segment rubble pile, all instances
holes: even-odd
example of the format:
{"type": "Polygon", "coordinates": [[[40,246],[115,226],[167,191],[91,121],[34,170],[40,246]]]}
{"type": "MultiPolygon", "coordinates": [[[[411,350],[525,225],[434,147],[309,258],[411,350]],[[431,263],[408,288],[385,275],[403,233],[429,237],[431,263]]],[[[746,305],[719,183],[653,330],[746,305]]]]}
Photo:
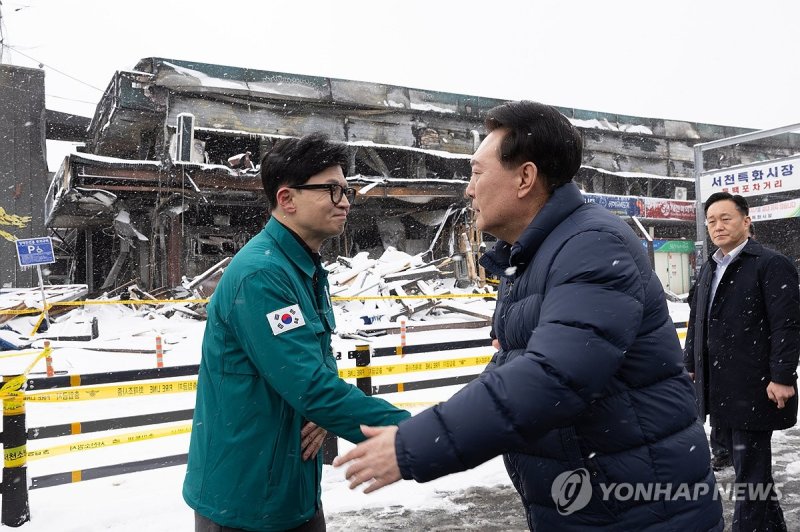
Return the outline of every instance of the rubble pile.
{"type": "MultiPolygon", "coordinates": [[[[28,348],[32,343],[31,328],[38,325],[37,329],[41,334],[35,339],[46,339],[60,336],[73,336],[80,339],[90,339],[97,336],[97,321],[71,321],[69,325],[50,329],[49,325],[74,308],[70,306],[56,306],[49,309],[50,323],[39,324],[39,317],[44,307],[41,288],[15,288],[0,290],[0,311],[10,313],[0,313],[0,351],[28,348]]],[[[58,303],[77,301],[83,299],[88,293],[87,285],[82,284],[76,285],[49,285],[44,287],[44,297],[48,306],[58,303]]]]}
{"type": "MultiPolygon", "coordinates": [[[[438,259],[426,262],[423,254],[413,256],[389,246],[379,258],[370,258],[366,251],[351,257],[340,257],[325,266],[329,273],[330,294],[336,316],[338,336],[363,339],[373,336],[399,333],[401,319],[406,321],[408,331],[450,328],[473,328],[489,326],[494,306],[494,289],[489,285],[482,287],[459,274],[460,257],[438,259]],[[438,297],[446,294],[464,294],[464,298],[438,297]]],[[[98,323],[97,313],[90,312],[89,308],[101,305],[126,306],[126,315],[157,321],[177,315],[196,320],[206,320],[206,302],[213,292],[231,258],[226,258],[192,279],[183,278],[179,286],[149,290],[141,288],[135,279],[91,299],[87,299],[87,285],[50,285],[45,287],[45,297],[49,310],[49,320],[40,320],[43,307],[40,288],[7,289],[0,292],[0,311],[15,311],[8,314],[0,314],[0,350],[23,349],[40,340],[89,341],[98,337],[98,328],[113,327],[111,323],[98,323]],[[51,305],[71,301],[86,301],[85,305],[51,305]]]]}
{"type": "Polygon", "coordinates": [[[371,260],[365,251],[351,258],[340,257],[328,266],[330,291],[337,314],[337,330],[340,335],[368,335],[397,332],[399,319],[405,317],[410,322],[409,329],[420,328],[419,322],[435,320],[438,327],[445,328],[451,322],[470,323],[472,327],[489,325],[494,306],[493,289],[489,286],[478,288],[476,284],[470,282],[463,288],[458,288],[454,259],[448,258],[425,262],[422,255],[413,256],[390,247],[378,258],[371,260]],[[444,294],[486,294],[486,297],[455,299],[439,298],[444,294]]]}
{"type": "MultiPolygon", "coordinates": [[[[41,290],[37,288],[12,288],[10,289],[0,289],[0,311],[41,311],[43,307],[41,290]]],[[[86,296],[88,292],[86,284],[79,284],[75,285],[49,285],[44,287],[45,297],[48,304],[69,301],[76,301],[86,296]]],[[[0,324],[6,323],[18,314],[0,314],[0,324]]],[[[68,311],[68,307],[61,307],[61,313],[68,311]]],[[[52,314],[57,315],[58,311],[53,309],[52,314]]]]}

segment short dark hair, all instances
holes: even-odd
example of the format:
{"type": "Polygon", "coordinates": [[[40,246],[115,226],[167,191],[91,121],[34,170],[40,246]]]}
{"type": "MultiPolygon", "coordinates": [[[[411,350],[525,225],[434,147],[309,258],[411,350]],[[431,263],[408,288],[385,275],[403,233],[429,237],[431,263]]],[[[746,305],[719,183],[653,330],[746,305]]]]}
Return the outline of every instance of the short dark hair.
{"type": "Polygon", "coordinates": [[[577,173],[581,165],[583,144],[581,134],[562,113],[553,107],[533,101],[517,101],[503,104],[490,110],[485,118],[484,126],[490,132],[503,127],[509,130],[501,144],[500,151],[501,162],[507,168],[529,161],[534,163],[545,178],[550,192],[560,186],[569,182],[577,173]]]}
{"type": "Polygon", "coordinates": [[[333,166],[339,166],[344,170],[348,163],[348,154],[347,147],[344,143],[331,141],[325,133],[315,132],[299,138],[288,138],[277,141],[269,152],[265,154],[261,161],[260,173],[264,191],[267,197],[268,208],[271,213],[276,205],[276,196],[278,189],[282,187],[303,184],[313,176],[333,166]]]}
{"type": "Polygon", "coordinates": [[[704,214],[706,214],[710,206],[714,203],[719,201],[728,200],[734,202],[737,210],[744,216],[749,216],[749,207],[745,198],[740,195],[733,195],[727,192],[718,192],[711,195],[706,201],[704,207],[704,214]]]}

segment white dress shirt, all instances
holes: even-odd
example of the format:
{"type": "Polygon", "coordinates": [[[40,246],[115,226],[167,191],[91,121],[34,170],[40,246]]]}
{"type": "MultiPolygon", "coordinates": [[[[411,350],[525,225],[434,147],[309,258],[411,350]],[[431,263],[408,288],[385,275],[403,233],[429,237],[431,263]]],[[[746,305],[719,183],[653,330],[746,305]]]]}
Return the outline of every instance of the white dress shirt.
{"type": "Polygon", "coordinates": [[[711,306],[721,279],[724,273],[733,260],[738,256],[749,240],[747,237],[744,242],[732,250],[727,255],[723,254],[722,250],[718,248],[712,256],[713,260],[717,263],[717,266],[712,280],[710,298],[709,297],[708,312],[710,316],[711,306]]]}

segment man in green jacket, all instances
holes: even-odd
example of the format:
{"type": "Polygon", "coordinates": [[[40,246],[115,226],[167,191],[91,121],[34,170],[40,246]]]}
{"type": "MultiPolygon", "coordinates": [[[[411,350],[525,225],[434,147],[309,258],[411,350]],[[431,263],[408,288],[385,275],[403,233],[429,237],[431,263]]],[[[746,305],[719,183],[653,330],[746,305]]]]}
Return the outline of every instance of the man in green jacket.
{"type": "Polygon", "coordinates": [[[364,440],[360,425],[395,425],[410,415],[380,399],[369,397],[339,378],[330,340],[335,326],[325,269],[320,265],[319,248],[326,239],[342,233],[354,193],[344,178],[343,167],[348,162],[346,146],[317,133],[305,137],[280,140],[261,161],[261,176],[271,215],[266,227],[239,251],[226,269],[208,307],[208,318],[203,341],[196,402],[183,497],[195,511],[196,531],[231,531],[326,530],[321,503],[322,443],[326,430],[355,443],[364,440]]]}

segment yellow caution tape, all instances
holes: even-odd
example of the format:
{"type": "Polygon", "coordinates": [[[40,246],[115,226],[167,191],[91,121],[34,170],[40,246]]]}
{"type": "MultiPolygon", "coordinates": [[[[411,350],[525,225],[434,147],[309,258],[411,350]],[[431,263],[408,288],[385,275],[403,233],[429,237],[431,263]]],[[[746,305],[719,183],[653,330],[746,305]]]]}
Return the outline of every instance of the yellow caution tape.
{"type": "Polygon", "coordinates": [[[4,449],[4,467],[19,467],[26,464],[27,459],[26,444],[15,448],[4,449]]]}
{"type": "MultiPolygon", "coordinates": [[[[46,403],[125,398],[197,391],[197,379],[156,383],[128,384],[88,387],[77,387],[80,383],[80,376],[70,376],[74,388],[24,393],[18,390],[26,380],[29,372],[37,362],[52,352],[52,348],[48,346],[36,358],[22,375],[15,377],[6,383],[0,391],[0,396],[4,401],[4,415],[11,415],[24,412],[24,401],[46,403]]],[[[339,370],[339,377],[344,378],[360,378],[374,376],[383,376],[475,366],[484,366],[490,361],[491,356],[482,356],[392,365],[358,367],[339,370]]]]}
{"type": "MultiPolygon", "coordinates": [[[[50,311],[53,307],[62,306],[80,306],[103,305],[154,305],[169,304],[192,303],[208,303],[210,299],[205,298],[203,299],[187,299],[175,300],[171,299],[163,300],[111,300],[65,301],[48,303],[47,308],[50,311]]],[[[21,310],[0,310],[0,315],[16,315],[42,313],[42,309],[25,309],[21,310]]]]}
{"type": "Polygon", "coordinates": [[[448,299],[469,298],[473,299],[488,298],[486,297],[493,298],[497,297],[497,293],[483,293],[479,294],[449,294],[427,295],[420,295],[388,296],[332,296],[330,300],[335,301],[376,300],[421,299],[448,299]]]}
{"type": "MultiPolygon", "coordinates": [[[[88,440],[47,448],[27,451],[27,460],[35,460],[70,453],[109,447],[117,445],[132,443],[164,437],[189,433],[191,432],[192,424],[186,424],[180,426],[161,428],[88,440]]],[[[21,448],[24,453],[24,447],[20,448],[8,450],[10,451],[16,451],[21,448]]],[[[7,456],[6,463],[9,460],[7,456]]]]}
{"type": "MultiPolygon", "coordinates": [[[[189,303],[206,304],[211,300],[207,298],[199,299],[171,299],[149,300],[100,300],[78,301],[65,301],[52,303],[47,305],[48,310],[58,306],[80,306],[103,305],[156,305],[189,303]]],[[[483,293],[479,294],[449,294],[427,295],[385,296],[332,296],[331,301],[355,301],[378,300],[417,299],[453,299],[464,298],[468,299],[491,298],[497,297],[497,293],[483,293]]],[[[0,310],[0,315],[44,314],[41,309],[24,309],[22,310],[0,310]]]]}
{"type": "Polygon", "coordinates": [[[53,402],[68,402],[90,400],[137,397],[151,395],[158,395],[196,391],[198,381],[194,380],[173,381],[158,383],[129,384],[46,391],[25,394],[25,400],[29,401],[46,403],[53,402]]]}
{"type": "Polygon", "coordinates": [[[21,395],[15,398],[7,398],[3,400],[3,416],[10,416],[17,415],[25,413],[25,409],[24,396],[21,395]]]}
{"type": "Polygon", "coordinates": [[[39,316],[30,334],[29,333],[29,337],[33,337],[36,333],[45,317],[45,313],[43,311],[39,316]]]}
{"type": "MultiPolygon", "coordinates": [[[[21,374],[10,379],[0,388],[0,398],[4,401],[21,397],[24,393],[19,389],[23,386],[27,379],[28,374],[39,361],[52,353],[52,349],[48,344],[21,374]]],[[[6,407],[4,402],[4,416],[6,411],[6,407]]],[[[15,412],[20,413],[24,412],[24,406],[22,412],[15,412]]]]}
{"type": "Polygon", "coordinates": [[[340,378],[361,378],[375,376],[381,376],[396,375],[404,373],[421,372],[475,366],[484,366],[491,360],[491,356],[479,356],[473,357],[422,362],[391,365],[357,367],[339,370],[340,378]]]}
{"type": "MultiPolygon", "coordinates": [[[[24,400],[45,403],[124,398],[196,391],[197,385],[196,379],[191,380],[173,381],[161,383],[154,383],[132,384],[74,388],[28,393],[24,394],[24,400]]],[[[349,368],[339,370],[339,377],[344,378],[360,378],[372,376],[389,375],[476,366],[485,366],[492,356],[479,356],[457,359],[452,359],[404,364],[349,368]]]]}
{"type": "Polygon", "coordinates": [[[425,408],[436,405],[447,400],[446,398],[441,401],[435,402],[392,402],[391,404],[396,407],[404,409],[415,408],[425,408]]]}
{"type": "Polygon", "coordinates": [[[32,314],[41,313],[41,309],[31,308],[26,309],[18,310],[0,310],[0,315],[19,315],[32,314]]]}
{"type": "Polygon", "coordinates": [[[9,358],[13,357],[30,355],[39,353],[40,351],[36,350],[38,351],[32,351],[14,352],[0,355],[0,358],[9,358]]]}
{"type": "Polygon", "coordinates": [[[97,305],[126,304],[124,305],[148,305],[163,304],[186,303],[207,303],[211,300],[207,298],[200,298],[196,299],[183,299],[137,300],[99,300],[77,301],[66,301],[53,303],[51,306],[74,306],[97,305]]]}

